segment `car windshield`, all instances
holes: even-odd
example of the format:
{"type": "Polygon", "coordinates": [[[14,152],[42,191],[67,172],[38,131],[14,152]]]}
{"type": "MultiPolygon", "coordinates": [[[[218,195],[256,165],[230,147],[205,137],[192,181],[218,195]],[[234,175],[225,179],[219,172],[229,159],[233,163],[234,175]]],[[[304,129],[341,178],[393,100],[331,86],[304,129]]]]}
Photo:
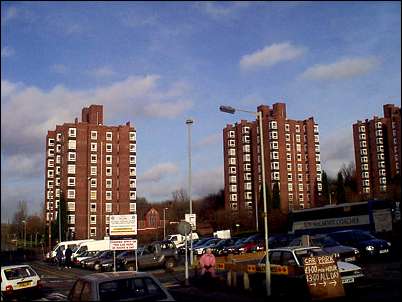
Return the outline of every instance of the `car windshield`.
{"type": "Polygon", "coordinates": [[[333,239],[327,236],[323,236],[321,237],[313,238],[311,241],[313,246],[314,245],[324,247],[331,247],[340,245],[340,243],[333,239]]]}
{"type": "Polygon", "coordinates": [[[21,279],[23,278],[35,276],[37,275],[30,267],[26,266],[22,267],[19,267],[7,269],[4,270],[5,277],[9,280],[21,279]]]}
{"type": "Polygon", "coordinates": [[[302,264],[303,266],[303,259],[312,256],[318,256],[327,255],[329,254],[325,252],[321,249],[317,248],[313,249],[309,249],[297,250],[296,249],[295,254],[301,266],[302,264]]]}
{"type": "Polygon", "coordinates": [[[356,234],[355,232],[355,237],[360,241],[364,241],[368,240],[377,239],[374,236],[368,233],[364,232],[357,232],[356,234]]]}
{"type": "Polygon", "coordinates": [[[201,239],[198,241],[196,246],[199,246],[205,243],[210,240],[212,239],[210,238],[204,238],[202,239],[201,239]]]}

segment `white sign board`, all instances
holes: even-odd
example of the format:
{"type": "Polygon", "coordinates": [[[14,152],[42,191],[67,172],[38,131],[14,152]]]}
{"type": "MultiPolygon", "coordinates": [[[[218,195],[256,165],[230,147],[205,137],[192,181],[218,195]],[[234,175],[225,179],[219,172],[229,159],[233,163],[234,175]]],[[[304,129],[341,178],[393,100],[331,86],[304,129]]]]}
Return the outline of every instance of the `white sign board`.
{"type": "Polygon", "coordinates": [[[185,221],[186,221],[191,224],[193,232],[195,229],[196,231],[196,214],[185,214],[185,221]]]}
{"type": "Polygon", "coordinates": [[[381,210],[377,210],[373,211],[373,217],[375,225],[375,231],[377,232],[392,231],[392,217],[391,210],[389,209],[383,209],[381,210]]]}
{"type": "Polygon", "coordinates": [[[111,215],[110,218],[110,236],[128,236],[137,235],[137,215],[135,214],[132,214],[128,215],[111,215]]]}
{"type": "Polygon", "coordinates": [[[110,243],[110,250],[136,250],[137,248],[138,242],[137,244],[137,239],[132,239],[130,240],[111,240],[110,243]]]}

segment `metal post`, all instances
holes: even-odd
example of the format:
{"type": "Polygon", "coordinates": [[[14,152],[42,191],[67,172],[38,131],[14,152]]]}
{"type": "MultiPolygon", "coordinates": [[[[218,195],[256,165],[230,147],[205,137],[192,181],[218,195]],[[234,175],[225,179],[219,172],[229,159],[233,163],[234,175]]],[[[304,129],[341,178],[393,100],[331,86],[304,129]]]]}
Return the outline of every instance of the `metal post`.
{"type": "Polygon", "coordinates": [[[188,276],[189,278],[188,267],[188,255],[187,246],[188,248],[187,241],[187,233],[185,236],[185,285],[189,285],[188,276]]]}
{"type": "MultiPolygon", "coordinates": [[[[188,152],[189,158],[188,156],[189,164],[188,162],[189,167],[188,182],[189,205],[190,215],[191,218],[192,210],[192,199],[191,195],[192,195],[191,189],[192,185],[192,178],[191,180],[192,173],[191,168],[192,170],[191,161],[191,125],[195,122],[191,119],[186,119],[186,123],[188,126],[188,152]]],[[[193,243],[192,232],[192,228],[191,226],[190,233],[190,261],[191,267],[193,264],[193,243]]]]}
{"type": "Polygon", "coordinates": [[[163,240],[167,239],[166,238],[166,221],[165,212],[166,208],[164,208],[163,211],[164,229],[163,227],[164,233],[163,240]]]}
{"type": "Polygon", "coordinates": [[[114,257],[113,261],[114,259],[114,272],[116,272],[116,252],[114,249],[113,254],[113,259],[114,257]]]}
{"type": "Polygon", "coordinates": [[[137,248],[135,251],[135,257],[136,269],[136,273],[138,270],[138,261],[137,252],[137,248]]]}
{"type": "Polygon", "coordinates": [[[259,126],[260,134],[261,159],[262,173],[263,198],[264,214],[265,241],[265,245],[266,255],[265,259],[266,285],[266,292],[267,296],[271,296],[271,273],[268,249],[269,251],[268,242],[268,227],[267,214],[266,191],[265,171],[264,148],[263,128],[262,117],[262,112],[258,111],[259,126]]]}

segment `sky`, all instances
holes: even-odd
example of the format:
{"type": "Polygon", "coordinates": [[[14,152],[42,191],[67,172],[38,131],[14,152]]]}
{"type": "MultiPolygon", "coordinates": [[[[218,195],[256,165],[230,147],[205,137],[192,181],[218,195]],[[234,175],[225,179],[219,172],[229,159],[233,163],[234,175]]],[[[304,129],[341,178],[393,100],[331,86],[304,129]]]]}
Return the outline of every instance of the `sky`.
{"type": "Polygon", "coordinates": [[[191,128],[192,144],[192,197],[197,198],[223,189],[223,128],[242,119],[253,120],[253,115],[245,113],[226,114],[219,111],[219,105],[230,105],[236,108],[253,111],[261,104],[286,103],[288,119],[304,120],[312,116],[319,125],[322,167],[333,178],[343,165],[354,161],[352,126],[356,121],[383,115],[383,104],[400,104],[401,92],[401,7],[399,2],[138,2],[27,2],[1,1],[1,221],[11,220],[18,200],[26,200],[31,213],[40,213],[44,203],[45,138],[48,130],[54,130],[56,125],[80,119],[82,107],[101,103],[104,107],[104,124],[119,125],[130,121],[137,131],[137,195],[155,203],[172,197],[173,190],[187,189],[188,169],[188,126],[184,123],[189,117],[195,121],[191,128]]]}

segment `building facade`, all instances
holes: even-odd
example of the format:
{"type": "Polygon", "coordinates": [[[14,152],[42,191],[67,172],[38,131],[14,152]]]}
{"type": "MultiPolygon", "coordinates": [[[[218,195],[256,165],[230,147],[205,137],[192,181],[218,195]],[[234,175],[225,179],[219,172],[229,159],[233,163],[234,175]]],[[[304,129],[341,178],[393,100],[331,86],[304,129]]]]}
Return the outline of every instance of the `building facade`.
{"type": "Polygon", "coordinates": [[[384,117],[380,117],[374,116],[372,120],[358,121],[353,126],[353,130],[356,170],[359,194],[365,199],[374,198],[383,198],[391,188],[390,184],[395,176],[400,175],[401,143],[401,108],[391,104],[383,105],[384,117]]]}
{"type": "Polygon", "coordinates": [[[57,219],[60,200],[62,195],[66,203],[68,229],[70,237],[81,239],[89,238],[100,239],[109,234],[109,222],[111,214],[128,214],[136,212],[136,131],[129,122],[125,125],[113,126],[103,125],[103,105],[92,105],[82,109],[82,121],[78,122],[77,117],[74,123],[65,123],[61,125],[56,125],[56,129],[49,131],[46,137],[45,214],[47,224],[57,219]]]}
{"type": "MultiPolygon", "coordinates": [[[[280,194],[280,209],[284,214],[294,209],[314,207],[318,205],[318,197],[322,191],[321,178],[320,149],[318,127],[312,117],[305,120],[291,120],[286,117],[286,103],[276,103],[271,108],[263,104],[256,109],[262,112],[265,172],[266,183],[273,193],[274,182],[278,182],[280,194]]],[[[228,125],[223,129],[225,196],[225,207],[231,210],[233,214],[245,213],[251,218],[256,216],[256,204],[259,210],[264,206],[260,200],[262,196],[261,191],[262,177],[261,168],[259,122],[242,120],[236,124],[228,125]]]]}

